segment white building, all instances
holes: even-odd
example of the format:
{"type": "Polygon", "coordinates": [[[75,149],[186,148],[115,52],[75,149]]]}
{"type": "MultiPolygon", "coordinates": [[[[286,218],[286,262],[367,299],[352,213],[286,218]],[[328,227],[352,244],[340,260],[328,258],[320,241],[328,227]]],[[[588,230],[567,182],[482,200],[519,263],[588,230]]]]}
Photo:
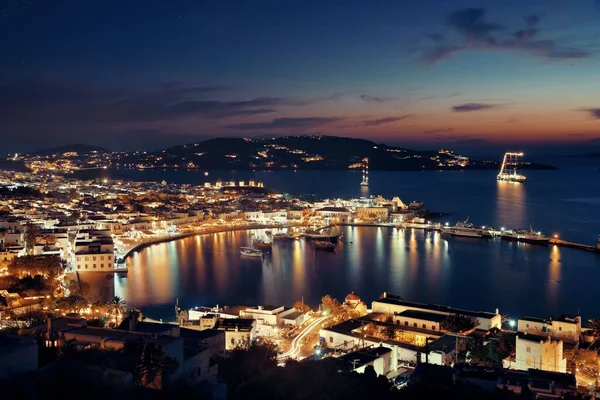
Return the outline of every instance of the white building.
{"type": "Polygon", "coordinates": [[[372,301],[372,313],[381,313],[394,315],[398,315],[408,310],[422,311],[427,313],[447,316],[451,314],[460,314],[477,320],[479,324],[477,325],[476,329],[486,331],[495,328],[501,329],[502,323],[502,317],[497,308],[495,313],[457,309],[451,307],[439,305],[425,304],[406,301],[398,296],[392,295],[384,292],[383,296],[378,300],[372,301]]]}
{"type": "Polygon", "coordinates": [[[520,370],[536,369],[554,372],[566,373],[566,359],[563,355],[563,342],[554,340],[549,336],[543,336],[519,332],[516,337],[515,358],[511,358],[505,359],[503,363],[505,368],[520,370]]]}
{"type": "Polygon", "coordinates": [[[372,366],[377,374],[380,375],[387,376],[391,371],[396,371],[398,367],[397,352],[391,348],[383,346],[379,346],[361,349],[350,353],[348,353],[336,359],[342,364],[342,368],[346,368],[357,373],[364,373],[367,366],[372,366]]]}
{"type": "Polygon", "coordinates": [[[351,211],[344,207],[336,207],[328,206],[317,210],[316,214],[322,218],[337,222],[344,223],[349,221],[352,215],[351,211]]]}
{"type": "Polygon", "coordinates": [[[74,248],[74,254],[71,258],[77,272],[105,272],[115,269],[114,248],[113,240],[108,231],[93,231],[81,234],[76,238],[74,248]]]}
{"type": "Polygon", "coordinates": [[[220,320],[217,329],[225,332],[225,350],[232,350],[239,346],[243,345],[248,342],[254,340],[256,333],[256,324],[255,320],[238,318],[239,319],[226,319],[220,320]]]}
{"type": "Polygon", "coordinates": [[[553,338],[571,342],[579,342],[581,335],[581,317],[577,316],[562,315],[558,318],[554,319],[553,318],[545,319],[529,317],[521,317],[518,321],[518,331],[536,335],[549,336],[553,338]]]}
{"type": "Polygon", "coordinates": [[[356,217],[364,221],[388,220],[390,216],[390,209],[387,207],[358,207],[355,209],[356,217]]]}
{"type": "Polygon", "coordinates": [[[284,319],[287,316],[292,316],[293,323],[301,317],[291,315],[297,312],[292,308],[285,309],[285,307],[281,305],[261,305],[255,308],[247,308],[240,312],[240,318],[250,318],[256,320],[256,336],[277,336],[279,326],[285,324],[284,319]]]}

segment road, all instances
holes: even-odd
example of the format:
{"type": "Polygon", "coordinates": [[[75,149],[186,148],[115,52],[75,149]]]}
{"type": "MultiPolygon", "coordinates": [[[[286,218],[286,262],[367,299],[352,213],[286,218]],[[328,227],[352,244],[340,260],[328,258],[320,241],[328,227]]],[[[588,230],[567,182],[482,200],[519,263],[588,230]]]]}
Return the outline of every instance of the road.
{"type": "Polygon", "coordinates": [[[303,341],[304,338],[311,333],[314,329],[318,327],[331,316],[323,316],[316,319],[303,328],[297,336],[292,340],[290,349],[286,352],[278,356],[278,359],[282,360],[290,358],[294,358],[298,357],[302,349],[303,341]]]}

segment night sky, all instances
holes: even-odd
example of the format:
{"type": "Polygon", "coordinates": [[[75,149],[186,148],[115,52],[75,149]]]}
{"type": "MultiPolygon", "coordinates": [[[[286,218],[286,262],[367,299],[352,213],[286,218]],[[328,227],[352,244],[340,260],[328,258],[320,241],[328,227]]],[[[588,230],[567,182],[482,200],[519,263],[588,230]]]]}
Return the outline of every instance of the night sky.
{"type": "Polygon", "coordinates": [[[600,146],[600,2],[596,0],[391,0],[246,0],[141,1],[133,0],[20,1],[4,0],[0,2],[0,136],[3,153],[32,150],[78,142],[97,145],[116,150],[158,148],[221,136],[271,136],[293,134],[326,134],[364,138],[415,148],[451,147],[475,152],[504,147],[582,149],[600,146]]]}

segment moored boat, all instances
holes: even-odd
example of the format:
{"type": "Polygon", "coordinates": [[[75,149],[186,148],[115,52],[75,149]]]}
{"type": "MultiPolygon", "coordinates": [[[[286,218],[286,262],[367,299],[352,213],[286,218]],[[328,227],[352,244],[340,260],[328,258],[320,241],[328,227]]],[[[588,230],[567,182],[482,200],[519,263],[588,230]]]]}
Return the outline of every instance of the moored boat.
{"type": "Polygon", "coordinates": [[[328,230],[325,230],[320,233],[318,232],[305,233],[305,237],[310,240],[323,241],[328,241],[332,243],[337,243],[337,242],[342,236],[342,234],[335,234],[328,230]]]}
{"type": "Polygon", "coordinates": [[[315,249],[319,250],[330,251],[334,251],[336,246],[335,244],[329,241],[325,240],[317,240],[313,242],[315,249]]]}
{"type": "Polygon", "coordinates": [[[261,250],[249,247],[241,247],[240,251],[242,256],[255,257],[262,257],[263,253],[261,250]]]}
{"type": "Polygon", "coordinates": [[[468,218],[463,222],[458,222],[453,226],[446,226],[442,227],[442,233],[449,234],[453,236],[468,237],[478,238],[487,237],[491,237],[491,233],[483,228],[476,228],[473,224],[468,222],[468,218]]]}
{"type": "Polygon", "coordinates": [[[278,233],[273,235],[273,240],[275,241],[294,240],[295,238],[295,237],[287,233],[278,233]]]}
{"type": "Polygon", "coordinates": [[[535,244],[548,245],[550,238],[545,236],[540,232],[536,232],[532,230],[526,231],[528,230],[519,229],[515,230],[507,230],[501,233],[501,239],[510,241],[514,241],[526,243],[535,244]]]}
{"type": "Polygon", "coordinates": [[[259,250],[264,252],[266,251],[270,251],[272,248],[272,243],[261,240],[256,240],[256,238],[253,242],[254,247],[259,250]]]}

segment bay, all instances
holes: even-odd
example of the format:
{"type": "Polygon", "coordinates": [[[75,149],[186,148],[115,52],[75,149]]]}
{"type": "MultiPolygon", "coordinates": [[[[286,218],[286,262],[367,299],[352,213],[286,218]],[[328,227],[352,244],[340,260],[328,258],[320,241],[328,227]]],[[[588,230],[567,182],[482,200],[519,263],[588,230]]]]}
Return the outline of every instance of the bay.
{"type": "MultiPolygon", "coordinates": [[[[315,251],[309,243],[299,241],[274,247],[273,254],[262,261],[242,259],[238,248],[250,244],[251,232],[233,232],[195,237],[149,247],[129,258],[129,275],[115,278],[115,294],[124,296],[129,306],[139,307],[151,318],[174,319],[173,307],[177,297],[183,307],[219,304],[290,304],[302,298],[314,307],[323,295],[330,294],[340,299],[353,290],[369,303],[386,290],[410,300],[492,311],[496,308],[512,316],[529,315],[544,317],[580,313],[586,318],[598,315],[595,282],[600,273],[600,254],[552,246],[542,247],[491,240],[448,238],[432,233],[368,227],[343,227],[344,241],[333,254],[315,251]]],[[[207,178],[202,171],[130,171],[129,180],[164,180],[175,183],[202,183],[206,181],[255,179],[263,181],[266,187],[287,192],[296,196],[346,198],[381,194],[385,197],[399,196],[403,201],[422,200],[430,210],[452,213],[441,220],[452,223],[469,218],[474,224],[508,228],[529,227],[572,241],[595,244],[600,230],[600,174],[592,168],[572,168],[556,171],[526,171],[530,181],[524,185],[496,182],[494,171],[394,172],[373,171],[369,188],[359,187],[360,173],[343,171],[211,172],[207,178]]]]}

